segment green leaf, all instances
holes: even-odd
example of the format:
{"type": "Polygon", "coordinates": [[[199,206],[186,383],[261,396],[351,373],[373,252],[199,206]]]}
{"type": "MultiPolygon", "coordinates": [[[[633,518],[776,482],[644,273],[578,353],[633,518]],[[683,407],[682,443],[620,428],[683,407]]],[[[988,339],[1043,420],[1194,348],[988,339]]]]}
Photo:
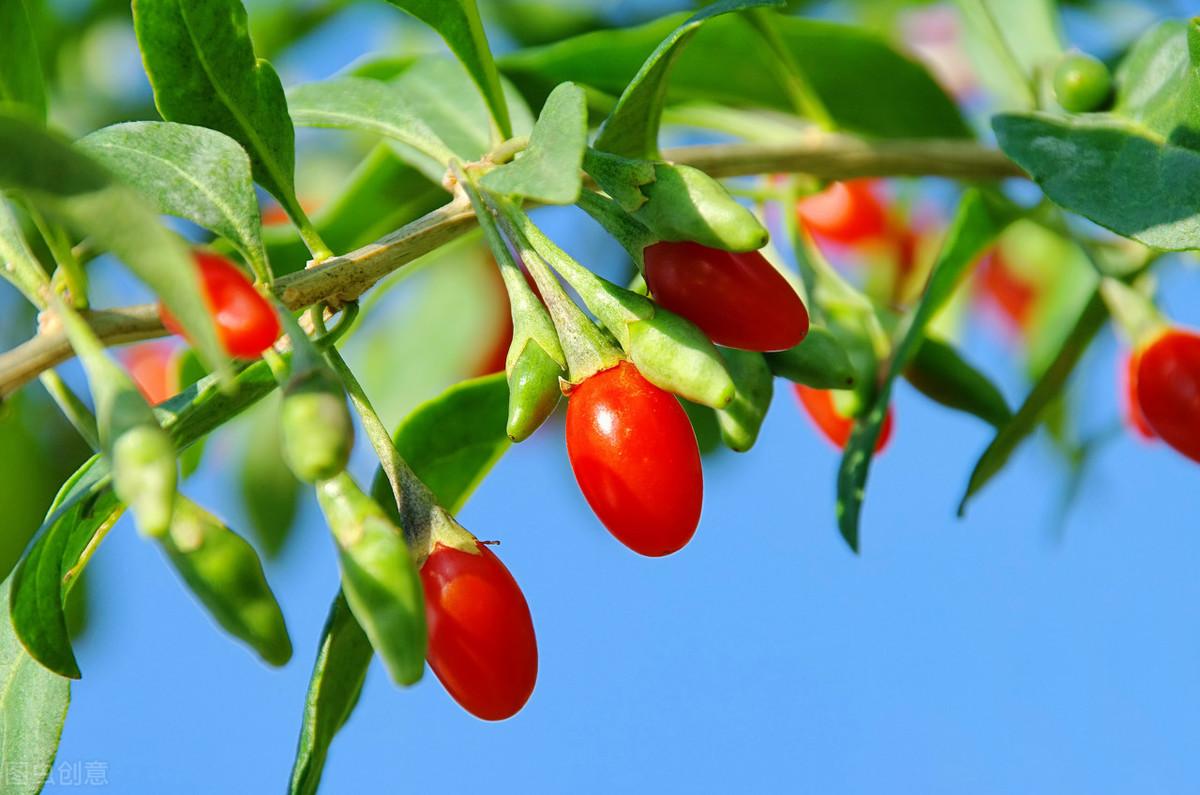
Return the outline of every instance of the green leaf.
{"type": "Polygon", "coordinates": [[[156,106],[165,120],[206,127],[225,133],[242,145],[250,157],[255,179],[293,213],[298,206],[294,193],[294,133],[280,79],[268,62],[256,58],[248,33],[245,8],[239,0],[206,0],[203,4],[181,0],[133,0],[134,25],[146,72],[154,92],[156,106]]]}
{"type": "Polygon", "coordinates": [[[63,677],[78,679],[81,675],[71,644],[64,607],[68,591],[82,569],[85,551],[94,546],[120,514],[121,506],[111,488],[104,488],[95,494],[89,494],[87,473],[106,471],[89,462],[77,478],[67,483],[56,502],[61,508],[52,510],[37,539],[13,575],[11,590],[11,616],[15,632],[31,656],[47,669],[63,677]]]}
{"type": "Polygon", "coordinates": [[[306,698],[299,742],[289,788],[291,795],[313,795],[317,792],[329,748],[337,732],[346,722],[359,699],[373,653],[371,643],[351,612],[343,594],[339,591],[332,604],[322,634],[306,698]]]}
{"type": "Polygon", "coordinates": [[[20,290],[30,302],[37,306],[43,306],[44,300],[41,291],[49,285],[49,279],[41,265],[29,247],[18,221],[8,203],[0,195],[0,274],[20,290]]]}
{"type": "Polygon", "coordinates": [[[238,143],[222,133],[202,127],[166,122],[132,122],[103,128],[81,139],[77,144],[125,182],[135,188],[162,213],[187,219],[233,243],[248,261],[256,275],[266,276],[270,272],[261,236],[260,214],[251,174],[250,160],[238,143]]]}
{"type": "MultiPolygon", "coordinates": [[[[971,133],[958,108],[921,64],[897,51],[883,37],[863,29],[820,20],[778,16],[771,19],[780,37],[838,128],[867,136],[906,138],[970,137],[971,133]]],[[[774,76],[775,64],[759,33],[738,16],[727,16],[708,21],[675,60],[666,94],[668,104],[703,101],[734,108],[762,108],[794,114],[792,99],[774,76]]],[[[676,14],[638,27],[593,32],[547,46],[515,52],[499,60],[500,67],[532,104],[538,103],[560,82],[573,81],[612,97],[621,95],[652,51],[688,17],[676,14]]]]}
{"type": "Polygon", "coordinates": [[[432,166],[444,172],[453,154],[421,118],[408,105],[403,94],[395,86],[376,80],[359,77],[339,77],[325,81],[305,84],[288,91],[288,102],[293,122],[300,126],[348,129],[378,134],[402,143],[433,161],[432,166]]]}
{"type": "Polygon", "coordinates": [[[283,548],[289,537],[299,510],[301,491],[299,482],[285,463],[281,450],[282,442],[280,423],[278,421],[279,401],[267,401],[261,411],[256,411],[245,424],[246,443],[241,454],[239,485],[242,504],[255,540],[268,557],[275,557],[283,548]]]}
{"type": "Polygon", "coordinates": [[[1012,417],[1012,413],[1000,391],[987,376],[973,366],[949,343],[927,335],[921,342],[904,375],[913,386],[934,401],[947,407],[973,415],[996,427],[1001,427],[1012,417]]]}
{"type": "Polygon", "coordinates": [[[0,189],[18,189],[41,210],[64,220],[81,234],[91,237],[101,249],[114,253],[132,272],[158,294],[187,331],[209,368],[227,375],[228,362],[202,294],[199,277],[185,244],[160,224],[157,215],[131,190],[115,180],[105,169],[58,136],[18,118],[0,115],[0,150],[6,154],[0,161],[0,189]]]}
{"type": "Polygon", "coordinates": [[[1093,339],[1110,318],[1103,299],[1097,288],[1085,306],[1055,356],[1011,419],[998,432],[981,455],[972,472],[965,492],[958,509],[959,516],[965,515],[967,503],[1002,469],[1018,446],[1037,428],[1047,408],[1062,394],[1064,386],[1093,339]]]}
{"type": "Polygon", "coordinates": [[[292,645],[281,610],[267,582],[260,559],[252,546],[212,515],[185,497],[177,501],[169,533],[160,539],[163,551],[189,589],[225,631],[247,644],[267,663],[277,666],[285,665],[292,656],[292,645]]]}
{"type": "MultiPolygon", "coordinates": [[[[432,489],[442,505],[452,513],[458,511],[510,443],[506,435],[507,387],[503,373],[457,384],[438,397],[418,407],[403,422],[394,436],[398,449],[420,479],[432,489]]],[[[340,592],[334,601],[323,633],[309,687],[290,789],[291,793],[316,793],[330,745],[356,704],[372,655],[371,646],[340,592]]],[[[394,515],[395,503],[390,484],[381,472],[377,472],[372,489],[376,501],[394,515]]]]}
{"type": "Polygon", "coordinates": [[[388,0],[393,4],[416,17],[437,31],[468,72],[482,94],[502,139],[513,136],[513,129],[504,95],[475,0],[388,0]]]}
{"type": "Polygon", "coordinates": [[[783,5],[779,0],[721,0],[698,11],[676,28],[656,47],[623,91],[616,105],[602,126],[594,144],[595,149],[629,157],[659,159],[658,136],[663,106],[666,100],[668,81],[672,67],[685,47],[702,25],[720,15],[756,7],[783,5]]]}
{"type": "MultiPolygon", "coordinates": [[[[22,648],[6,611],[0,622],[0,758],[3,762],[5,793],[9,795],[35,795],[41,791],[52,769],[70,700],[70,682],[41,666],[22,648]]],[[[10,577],[0,587],[0,604],[8,605],[12,581],[10,577]]]]}
{"type": "Polygon", "coordinates": [[[584,93],[577,85],[565,83],[556,88],[548,98],[533,129],[528,146],[514,161],[503,165],[484,175],[480,182],[481,186],[494,193],[520,196],[547,204],[573,204],[579,197],[582,185],[582,164],[587,142],[587,114],[584,93]]]}
{"type": "Polygon", "coordinates": [[[1159,249],[1176,250],[1200,248],[1200,152],[1173,144],[1141,124],[1104,113],[1065,117],[1043,113],[1005,114],[994,117],[993,124],[1001,148],[1035,180],[1052,201],[1115,232],[1159,249]]]}
{"type": "Polygon", "coordinates": [[[1196,106],[1200,98],[1200,69],[1193,59],[1189,39],[1200,35],[1200,27],[1196,21],[1168,20],[1143,34],[1122,61],[1115,74],[1117,93],[1112,113],[1139,122],[1150,130],[1173,143],[1200,150],[1200,109],[1196,106]]]}
{"type": "Polygon", "coordinates": [[[855,369],[847,352],[838,336],[823,326],[812,323],[805,338],[796,346],[787,350],[765,354],[768,365],[775,374],[794,382],[818,389],[848,389],[854,385],[855,369]]]}
{"type": "Polygon", "coordinates": [[[0,48],[0,105],[9,104],[18,105],[28,110],[36,120],[45,122],[47,109],[44,83],[37,43],[25,0],[6,0],[0,4],[0,28],[4,37],[4,46],[0,48]]]}
{"type": "Polygon", "coordinates": [[[959,0],[958,5],[963,17],[966,51],[975,67],[974,72],[1004,109],[1028,109],[1038,104],[1037,91],[1039,75],[1049,75],[1062,51],[1062,43],[1057,4],[1054,0],[959,0]]]}
{"type": "MultiPolygon", "coordinates": [[[[393,436],[397,449],[420,479],[428,486],[442,506],[452,514],[457,513],[470,495],[511,444],[506,433],[508,390],[504,375],[498,373],[460,383],[415,409],[401,424],[393,436]]],[[[384,507],[395,503],[385,480],[381,492],[378,477],[373,492],[384,507]]]]}
{"type": "Polygon", "coordinates": [[[969,267],[1014,217],[1009,206],[999,206],[981,192],[972,190],[964,196],[933,269],[921,301],[902,328],[902,336],[892,355],[888,368],[869,408],[857,419],[845,448],[838,476],[837,507],[839,530],[852,549],[857,553],[859,542],[859,519],[869,467],[888,407],[895,378],[908,367],[925,338],[926,327],[931,319],[950,297],[969,267]]]}

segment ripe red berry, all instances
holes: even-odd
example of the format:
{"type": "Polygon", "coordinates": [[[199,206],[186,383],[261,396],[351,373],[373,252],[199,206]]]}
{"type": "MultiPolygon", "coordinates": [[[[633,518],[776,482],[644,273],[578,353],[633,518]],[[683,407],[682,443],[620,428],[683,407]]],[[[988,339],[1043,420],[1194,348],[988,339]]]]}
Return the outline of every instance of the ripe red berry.
{"type": "Polygon", "coordinates": [[[659,242],[644,249],[646,281],[656,301],[667,309],[691,321],[718,344],[755,351],[785,350],[801,342],[808,332],[809,318],[803,302],[789,283],[759,252],[734,253],[689,242],[659,242]]]}
{"type": "Polygon", "coordinates": [[[464,709],[482,720],[503,720],[517,713],[527,702],[535,686],[538,664],[537,644],[529,608],[518,585],[503,563],[484,545],[476,541],[477,554],[438,543],[420,570],[425,598],[429,640],[427,660],[446,690],[464,709]]]}
{"type": "MultiPolygon", "coordinates": [[[[240,269],[226,258],[215,254],[198,251],[193,255],[199,269],[205,295],[216,325],[221,342],[230,356],[248,359],[257,358],[278,339],[281,332],[280,322],[270,304],[256,289],[252,283],[240,269]]],[[[160,301],[159,314],[165,327],[173,333],[182,334],[182,327],[160,301]]]]}
{"type": "Polygon", "coordinates": [[[132,346],[120,352],[120,358],[140,391],[150,404],[155,405],[166,400],[178,391],[170,364],[175,346],[166,341],[155,341],[132,346]]]}
{"type": "Polygon", "coordinates": [[[1006,326],[1014,333],[1019,333],[1029,327],[1037,297],[1037,290],[1032,284],[1015,274],[998,249],[992,249],[979,264],[979,287],[981,298],[994,308],[1006,326]]]}
{"type": "MultiPolygon", "coordinates": [[[[802,406],[814,424],[829,441],[839,448],[844,448],[849,439],[854,424],[853,420],[842,415],[837,409],[832,391],[816,389],[799,384],[794,384],[794,390],[802,406]]],[[[891,437],[893,426],[893,412],[889,405],[875,448],[876,453],[882,452],[886,447],[891,437]]]]}
{"type": "Polygon", "coordinates": [[[1154,432],[1149,426],[1138,405],[1136,393],[1138,358],[1136,354],[1131,354],[1122,364],[1119,370],[1120,394],[1124,404],[1124,412],[1127,425],[1143,439],[1150,440],[1155,438],[1154,432]]]}
{"type": "Polygon", "coordinates": [[[884,236],[889,226],[887,211],[875,192],[875,180],[861,179],[833,183],[823,191],[800,201],[797,208],[800,219],[815,235],[843,245],[852,245],[884,236]]]}
{"type": "Polygon", "coordinates": [[[583,494],[601,522],[621,542],[643,556],[663,556],[683,548],[694,535],[701,513],[703,487],[701,462],[694,431],[681,405],[671,394],[647,382],[634,365],[625,360],[615,367],[596,373],[575,388],[570,397],[566,420],[566,441],[571,466],[583,494]]]}
{"type": "Polygon", "coordinates": [[[1135,391],[1137,406],[1148,425],[1158,437],[1189,458],[1200,462],[1200,334],[1179,329],[1172,329],[1159,336],[1137,353],[1133,387],[1135,391]]]}

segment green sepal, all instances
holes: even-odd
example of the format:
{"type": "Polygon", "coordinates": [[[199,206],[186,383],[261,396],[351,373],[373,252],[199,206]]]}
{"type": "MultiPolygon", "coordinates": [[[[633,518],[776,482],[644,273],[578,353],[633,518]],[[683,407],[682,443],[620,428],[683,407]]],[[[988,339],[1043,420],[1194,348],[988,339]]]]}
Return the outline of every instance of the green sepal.
{"type": "Polygon", "coordinates": [[[990,380],[963,358],[955,348],[947,342],[926,336],[917,350],[912,361],[904,371],[905,378],[922,393],[939,404],[973,415],[999,429],[1012,418],[1012,412],[1002,394],[990,380]]]}
{"type": "Polygon", "coordinates": [[[802,342],[790,349],[765,354],[765,360],[774,374],[794,382],[818,389],[851,389],[856,383],[856,371],[839,337],[822,325],[810,325],[808,333],[802,342]]]}
{"type": "Polygon", "coordinates": [[[763,354],[757,352],[734,349],[720,348],[720,352],[735,386],[735,392],[732,400],[725,408],[715,411],[722,441],[727,447],[737,452],[747,452],[755,443],[773,397],[774,376],[763,354]]]}
{"type": "MultiPolygon", "coordinates": [[[[638,279],[644,270],[644,248],[660,241],[659,237],[623,209],[612,199],[589,190],[583,190],[577,205],[602,226],[606,232],[624,248],[638,269],[638,279]]],[[[645,294],[645,285],[643,280],[641,294],[645,294]]]]}
{"type": "Polygon", "coordinates": [[[524,441],[552,415],[561,397],[560,378],[566,374],[564,368],[556,361],[533,339],[528,339],[506,372],[509,389],[508,414],[506,428],[507,435],[514,442],[524,441]]]}
{"type": "Polygon", "coordinates": [[[655,180],[640,189],[647,199],[632,215],[664,241],[692,242],[712,248],[737,252],[755,251],[767,244],[769,235],[754,213],[734,199],[721,183],[698,169],[689,166],[654,163],[655,180]]]}
{"type": "Polygon", "coordinates": [[[655,165],[653,161],[629,158],[589,148],[585,152],[583,168],[595,181],[616,203],[624,212],[633,213],[649,200],[642,187],[656,180],[655,165]]]}
{"type": "Polygon", "coordinates": [[[403,685],[412,685],[423,675],[427,636],[422,585],[402,532],[375,501],[368,497],[345,472],[317,485],[318,501],[333,533],[339,552],[342,587],[351,610],[380,656],[394,681],[403,685]]]}
{"type": "Polygon", "coordinates": [[[716,409],[725,408],[734,399],[735,385],[719,353],[709,338],[694,325],[680,316],[658,307],[651,318],[628,323],[628,355],[643,376],[654,385],[692,401],[716,409]]]}
{"type": "Polygon", "coordinates": [[[222,628],[251,647],[268,664],[281,667],[291,659],[293,648],[281,609],[266,579],[261,560],[252,546],[213,515],[188,499],[181,497],[177,500],[169,532],[159,540],[163,551],[188,586],[222,628]]]}

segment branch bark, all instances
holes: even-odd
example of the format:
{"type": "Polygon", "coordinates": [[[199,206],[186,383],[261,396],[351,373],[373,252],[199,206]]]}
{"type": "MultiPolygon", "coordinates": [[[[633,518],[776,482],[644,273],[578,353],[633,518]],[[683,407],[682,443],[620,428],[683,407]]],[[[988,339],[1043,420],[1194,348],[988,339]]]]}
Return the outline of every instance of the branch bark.
{"type": "MultiPolygon", "coordinates": [[[[822,134],[785,143],[743,143],[682,147],[664,152],[670,161],[691,165],[719,178],[769,173],[802,173],[825,179],[844,179],[869,176],[937,176],[971,180],[989,180],[1024,176],[1020,169],[1000,152],[966,140],[901,140],[872,142],[841,135],[822,134]]],[[[324,300],[334,306],[355,300],[386,275],[474,228],[475,219],[468,202],[453,201],[368,245],[276,281],[276,291],[284,304],[294,311],[324,300]]],[[[43,372],[67,360],[74,354],[61,330],[40,333],[30,340],[0,355],[0,400],[43,372]]],[[[153,304],[90,313],[88,317],[100,339],[109,346],[166,335],[153,304]]]]}

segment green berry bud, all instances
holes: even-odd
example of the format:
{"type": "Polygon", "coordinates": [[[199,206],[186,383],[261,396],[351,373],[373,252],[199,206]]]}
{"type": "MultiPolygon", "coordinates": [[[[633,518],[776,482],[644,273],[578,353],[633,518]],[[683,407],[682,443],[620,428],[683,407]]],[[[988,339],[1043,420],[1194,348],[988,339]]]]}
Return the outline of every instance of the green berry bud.
{"type": "Polygon", "coordinates": [[[139,532],[146,536],[159,537],[166,533],[170,525],[175,503],[178,474],[175,449],[169,435],[156,424],[134,425],[119,435],[111,445],[114,490],[120,500],[132,510],[139,532]]]}
{"type": "Polygon", "coordinates": [[[733,349],[719,349],[735,385],[734,399],[725,408],[715,412],[722,440],[729,448],[737,452],[747,452],[756,441],[772,399],[774,377],[762,353],[733,349]]]}
{"type": "Polygon", "coordinates": [[[627,349],[630,358],[644,377],[657,386],[694,402],[718,409],[725,407],[733,400],[735,389],[733,382],[718,351],[706,335],[684,318],[658,307],[651,318],[628,323],[629,343],[627,349]]]}
{"type": "Polygon", "coordinates": [[[1090,55],[1074,51],[1063,56],[1055,71],[1053,80],[1056,98],[1063,109],[1073,113],[1080,113],[1094,111],[1102,107],[1112,93],[1112,78],[1107,66],[1101,61],[1090,55]]]}
{"type": "Polygon", "coordinates": [[[354,439],[353,424],[341,384],[332,373],[322,368],[294,377],[286,387],[281,412],[284,457],[291,469],[301,481],[312,483],[331,478],[343,471],[348,462],[354,439]]]}
{"type": "Polygon", "coordinates": [[[561,396],[560,377],[566,375],[563,369],[534,339],[529,339],[507,372],[509,395],[507,434],[512,441],[519,442],[529,437],[554,411],[561,396]]]}
{"type": "Polygon", "coordinates": [[[667,241],[689,241],[713,248],[737,252],[755,251],[761,248],[768,242],[768,233],[751,211],[736,201],[720,183],[700,170],[687,166],[658,163],[655,167],[655,180],[640,187],[647,200],[633,215],[660,238],[667,241]]]}

